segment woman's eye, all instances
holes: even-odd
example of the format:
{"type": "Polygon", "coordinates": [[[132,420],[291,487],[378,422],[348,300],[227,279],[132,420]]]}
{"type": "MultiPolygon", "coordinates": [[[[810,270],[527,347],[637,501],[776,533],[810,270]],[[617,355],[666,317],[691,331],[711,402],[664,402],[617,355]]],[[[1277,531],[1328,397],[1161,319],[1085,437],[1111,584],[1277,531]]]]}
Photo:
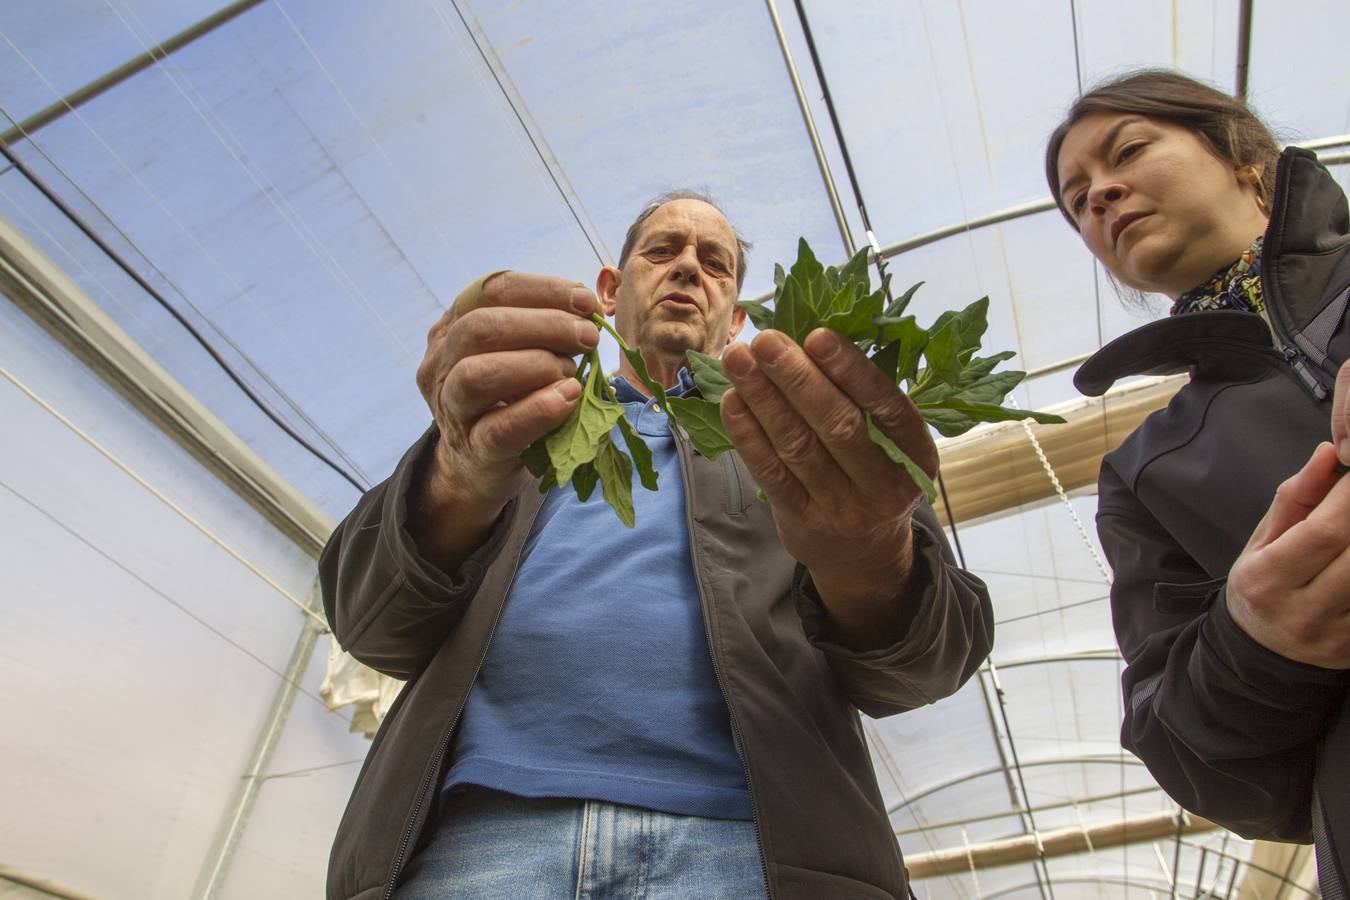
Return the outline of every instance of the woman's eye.
{"type": "Polygon", "coordinates": [[[1142,149],[1143,143],[1133,143],[1122,147],[1118,154],[1118,161],[1121,162],[1137,154],[1138,151],[1142,149]]]}
{"type": "Polygon", "coordinates": [[[1084,206],[1084,195],[1080,194],[1071,199],[1070,209],[1075,215],[1081,213],[1084,206]]]}

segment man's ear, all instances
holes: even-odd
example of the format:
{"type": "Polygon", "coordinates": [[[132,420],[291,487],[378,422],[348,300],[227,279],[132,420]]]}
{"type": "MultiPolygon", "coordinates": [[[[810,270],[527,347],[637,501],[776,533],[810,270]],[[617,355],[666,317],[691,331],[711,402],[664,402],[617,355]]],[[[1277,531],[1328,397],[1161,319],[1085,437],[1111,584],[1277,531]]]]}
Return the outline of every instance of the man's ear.
{"type": "Polygon", "coordinates": [[[621,278],[621,271],[615,267],[606,265],[602,268],[597,277],[595,290],[602,313],[606,317],[613,317],[616,309],[616,297],[621,278]]]}
{"type": "Polygon", "coordinates": [[[745,324],[747,317],[746,310],[737,303],[733,307],[727,342],[727,347],[735,340],[745,324]]]}

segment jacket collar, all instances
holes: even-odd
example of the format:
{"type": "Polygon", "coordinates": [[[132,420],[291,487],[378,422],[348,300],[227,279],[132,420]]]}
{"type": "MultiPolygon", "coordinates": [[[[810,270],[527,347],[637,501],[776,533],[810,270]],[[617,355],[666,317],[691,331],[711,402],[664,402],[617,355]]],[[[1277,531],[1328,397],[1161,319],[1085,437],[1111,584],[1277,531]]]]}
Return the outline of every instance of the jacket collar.
{"type": "MultiPolygon", "coordinates": [[[[1231,361],[1234,348],[1263,352],[1273,349],[1271,331],[1259,315],[1243,312],[1222,310],[1184,314],[1151,322],[1109,342],[1085,361],[1073,376],[1076,389],[1088,396],[1101,396],[1120,378],[1135,375],[1171,374],[1192,369],[1209,369],[1231,361]]],[[[1323,254],[1350,246],[1350,222],[1345,194],[1312,152],[1290,146],[1281,155],[1271,219],[1264,241],[1263,261],[1266,304],[1278,328],[1287,326],[1291,313],[1286,303],[1301,301],[1311,304],[1319,302],[1320,283],[1312,290],[1290,290],[1283,282],[1272,284],[1271,267],[1280,272],[1279,263],[1285,255],[1323,254]]]]}

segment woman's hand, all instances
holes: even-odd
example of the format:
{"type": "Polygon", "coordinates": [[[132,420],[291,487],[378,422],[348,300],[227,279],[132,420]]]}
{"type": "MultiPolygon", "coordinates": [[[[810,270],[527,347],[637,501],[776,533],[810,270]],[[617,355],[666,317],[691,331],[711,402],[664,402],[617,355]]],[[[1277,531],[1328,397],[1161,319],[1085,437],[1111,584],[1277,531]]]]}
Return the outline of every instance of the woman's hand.
{"type": "Polygon", "coordinates": [[[1227,589],[1228,610],[1240,627],[1257,642],[1286,658],[1329,669],[1350,669],[1350,479],[1342,477],[1350,461],[1350,363],[1340,368],[1332,404],[1331,429],[1334,443],[1320,444],[1304,467],[1280,486],[1270,507],[1230,571],[1227,589]]]}

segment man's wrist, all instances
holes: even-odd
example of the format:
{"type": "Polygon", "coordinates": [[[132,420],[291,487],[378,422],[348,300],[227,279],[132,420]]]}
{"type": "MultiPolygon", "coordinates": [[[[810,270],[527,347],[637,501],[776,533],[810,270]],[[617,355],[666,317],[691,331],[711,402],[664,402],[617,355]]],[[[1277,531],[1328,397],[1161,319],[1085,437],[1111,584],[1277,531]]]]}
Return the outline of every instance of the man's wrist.
{"type": "Polygon", "coordinates": [[[463,478],[458,478],[445,455],[443,444],[439,441],[414,473],[407,499],[407,527],[422,557],[447,574],[453,575],[465,559],[483,542],[505,504],[492,504],[471,490],[464,490],[468,486],[463,478]]]}
{"type": "Polygon", "coordinates": [[[819,595],[832,628],[843,644],[859,650],[887,646],[901,639],[913,618],[913,611],[906,608],[905,599],[914,563],[914,538],[911,524],[907,521],[892,543],[895,552],[890,558],[873,565],[810,569],[813,584],[819,595]]]}

